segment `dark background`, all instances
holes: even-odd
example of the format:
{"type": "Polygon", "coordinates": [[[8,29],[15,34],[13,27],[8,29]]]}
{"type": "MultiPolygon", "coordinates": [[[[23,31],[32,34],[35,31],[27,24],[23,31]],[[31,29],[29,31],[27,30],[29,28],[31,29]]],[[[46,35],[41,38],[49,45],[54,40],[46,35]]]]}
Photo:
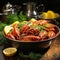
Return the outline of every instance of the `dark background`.
{"type": "Polygon", "coordinates": [[[2,7],[6,4],[8,3],[6,2],[9,2],[14,5],[16,4],[22,6],[22,3],[29,2],[29,1],[33,1],[37,3],[38,4],[39,4],[43,3],[45,7],[46,12],[48,10],[52,10],[58,13],[60,13],[60,0],[0,0],[0,13],[2,11],[2,7]]]}

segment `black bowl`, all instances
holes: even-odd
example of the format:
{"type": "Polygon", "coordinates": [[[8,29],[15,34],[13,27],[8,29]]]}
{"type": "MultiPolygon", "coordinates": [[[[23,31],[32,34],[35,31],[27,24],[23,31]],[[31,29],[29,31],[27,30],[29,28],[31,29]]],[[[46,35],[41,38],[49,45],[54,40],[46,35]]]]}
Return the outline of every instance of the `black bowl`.
{"type": "Polygon", "coordinates": [[[14,40],[7,37],[6,36],[3,32],[3,34],[6,39],[6,40],[8,44],[8,45],[18,48],[22,51],[26,51],[37,50],[41,48],[48,48],[51,44],[52,40],[55,40],[57,37],[58,39],[58,37],[60,33],[59,27],[57,25],[56,28],[58,32],[55,37],[41,41],[35,41],[27,42],[23,42],[18,40],[14,40]]]}

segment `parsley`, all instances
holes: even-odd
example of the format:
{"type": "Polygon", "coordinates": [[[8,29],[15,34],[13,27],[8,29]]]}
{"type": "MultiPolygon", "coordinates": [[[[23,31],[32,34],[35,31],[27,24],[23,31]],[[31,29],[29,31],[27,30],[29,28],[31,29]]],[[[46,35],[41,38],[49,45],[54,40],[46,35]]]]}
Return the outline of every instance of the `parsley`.
{"type": "Polygon", "coordinates": [[[21,58],[21,57],[24,58],[30,58],[32,60],[37,60],[43,56],[42,54],[31,52],[28,54],[26,55],[22,53],[24,52],[21,52],[17,55],[19,56],[15,59],[17,60],[21,58]]]}
{"type": "Polygon", "coordinates": [[[3,23],[0,21],[0,31],[4,30],[2,29],[8,24],[3,23]]]}
{"type": "Polygon", "coordinates": [[[23,26],[28,23],[25,21],[22,22],[20,22],[18,26],[19,29],[22,29],[22,25],[23,26]]]}
{"type": "Polygon", "coordinates": [[[6,20],[7,18],[6,22],[7,24],[11,24],[16,21],[19,21],[19,19],[17,15],[18,14],[10,14],[6,16],[6,20]]]}
{"type": "Polygon", "coordinates": [[[27,16],[23,14],[23,11],[21,11],[18,16],[19,16],[20,21],[24,21],[27,20],[27,16]]]}
{"type": "Polygon", "coordinates": [[[4,36],[3,35],[2,31],[0,31],[0,45],[4,44],[6,40],[4,36]]]}
{"type": "Polygon", "coordinates": [[[3,32],[3,28],[8,24],[2,23],[0,20],[0,25],[1,23],[0,28],[0,45],[4,43],[5,41],[5,39],[2,32],[3,32]]]}
{"type": "Polygon", "coordinates": [[[40,31],[45,29],[47,27],[45,25],[39,26],[41,25],[36,24],[32,27],[34,28],[38,28],[40,31]]]}

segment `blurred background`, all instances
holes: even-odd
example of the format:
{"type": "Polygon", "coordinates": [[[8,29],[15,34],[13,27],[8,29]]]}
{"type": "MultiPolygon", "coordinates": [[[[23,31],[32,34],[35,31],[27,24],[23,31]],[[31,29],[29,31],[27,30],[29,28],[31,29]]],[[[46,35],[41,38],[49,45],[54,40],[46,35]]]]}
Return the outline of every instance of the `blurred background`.
{"type": "Polygon", "coordinates": [[[38,4],[42,4],[40,3],[44,4],[45,8],[45,12],[47,10],[52,10],[58,13],[60,13],[60,0],[0,0],[0,12],[2,12],[2,7],[6,4],[8,3],[6,2],[9,2],[14,5],[16,5],[16,4],[20,6],[22,6],[22,2],[23,3],[31,1],[36,2],[38,4]]]}

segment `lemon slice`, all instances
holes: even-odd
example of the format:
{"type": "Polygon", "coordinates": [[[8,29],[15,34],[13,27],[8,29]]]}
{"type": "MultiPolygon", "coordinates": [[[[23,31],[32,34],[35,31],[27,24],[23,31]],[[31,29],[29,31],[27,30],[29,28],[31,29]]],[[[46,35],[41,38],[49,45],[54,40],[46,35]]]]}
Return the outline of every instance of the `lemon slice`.
{"type": "Polygon", "coordinates": [[[42,13],[43,18],[46,18],[44,19],[48,18],[48,14],[45,12],[42,13]]]}
{"type": "Polygon", "coordinates": [[[16,22],[12,23],[12,26],[16,25],[14,24],[19,24],[19,21],[14,21],[16,22]]]}
{"type": "Polygon", "coordinates": [[[13,56],[17,51],[17,49],[13,47],[11,47],[4,49],[3,52],[6,56],[13,56]]]}
{"type": "Polygon", "coordinates": [[[5,26],[4,31],[6,35],[10,32],[11,28],[12,29],[14,28],[10,26],[5,26]]]}
{"type": "Polygon", "coordinates": [[[48,18],[56,18],[56,14],[52,11],[48,10],[50,11],[47,11],[48,18]]]}
{"type": "Polygon", "coordinates": [[[34,22],[38,20],[34,19],[33,17],[30,21],[30,22],[34,22]]]}

